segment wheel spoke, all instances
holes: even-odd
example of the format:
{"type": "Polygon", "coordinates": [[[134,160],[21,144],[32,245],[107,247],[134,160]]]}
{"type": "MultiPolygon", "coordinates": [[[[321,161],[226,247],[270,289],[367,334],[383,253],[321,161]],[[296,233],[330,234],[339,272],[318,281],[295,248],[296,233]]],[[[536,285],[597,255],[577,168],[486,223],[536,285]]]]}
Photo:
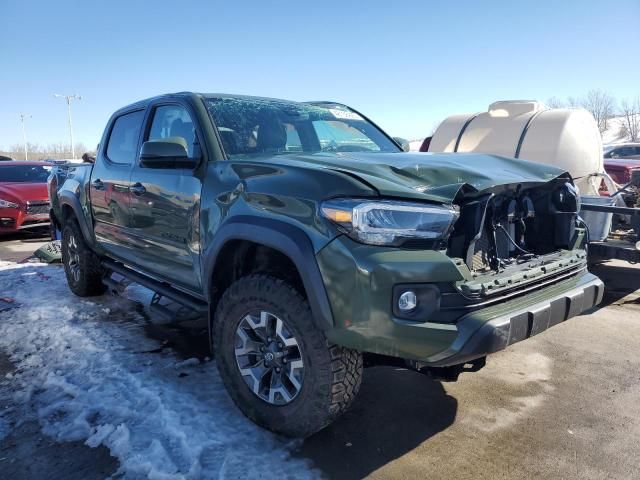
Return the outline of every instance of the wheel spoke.
{"type": "Polygon", "coordinates": [[[241,369],[240,371],[242,375],[245,379],[245,381],[256,395],[260,395],[260,384],[262,379],[264,375],[264,371],[260,371],[258,367],[256,366],[251,368],[241,369]]]}
{"type": "Polygon", "coordinates": [[[298,346],[297,340],[287,331],[283,321],[279,318],[277,318],[276,325],[276,332],[277,337],[281,340],[284,345],[289,346],[298,346]]]}
{"type": "Polygon", "coordinates": [[[287,377],[294,387],[298,390],[301,388],[301,383],[298,377],[302,372],[303,365],[302,360],[297,360],[297,361],[290,363],[287,373],[287,377]]]}
{"type": "Polygon", "coordinates": [[[254,339],[250,338],[247,331],[239,327],[236,334],[239,338],[241,342],[241,347],[236,347],[235,351],[236,357],[241,356],[247,355],[253,353],[260,354],[260,345],[254,339]]]}

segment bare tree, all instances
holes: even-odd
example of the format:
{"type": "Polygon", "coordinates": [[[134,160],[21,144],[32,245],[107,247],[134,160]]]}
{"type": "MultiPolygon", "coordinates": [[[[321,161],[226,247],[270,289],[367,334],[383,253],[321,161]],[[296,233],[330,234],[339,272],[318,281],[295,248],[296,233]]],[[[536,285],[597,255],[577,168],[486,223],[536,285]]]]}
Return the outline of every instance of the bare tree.
{"type": "Polygon", "coordinates": [[[567,98],[567,107],[572,108],[577,108],[581,106],[581,102],[579,98],[572,96],[571,96],[567,98]]]}
{"type": "Polygon", "coordinates": [[[565,99],[563,99],[553,96],[546,101],[546,105],[552,108],[575,108],[582,107],[586,100],[574,96],[570,96],[565,99]]]}
{"type": "Polygon", "coordinates": [[[553,96],[554,97],[550,97],[546,102],[546,105],[551,108],[566,108],[567,104],[566,102],[561,99],[557,97],[553,96]]]}
{"type": "MultiPolygon", "coordinates": [[[[71,149],[69,144],[61,143],[45,145],[36,144],[32,143],[28,143],[29,159],[32,160],[57,159],[71,159],[71,149]]],[[[24,144],[15,144],[4,150],[0,149],[0,155],[4,155],[19,160],[24,160],[24,144]]],[[[75,151],[81,153],[95,154],[95,152],[88,150],[84,144],[80,143],[75,143],[75,151]]]]}
{"type": "Polygon", "coordinates": [[[608,120],[615,115],[615,98],[601,90],[595,89],[589,91],[585,97],[580,101],[580,105],[591,113],[594,117],[601,133],[604,133],[608,128],[608,120]]]}
{"type": "Polygon", "coordinates": [[[628,137],[630,142],[636,142],[640,141],[640,97],[637,97],[633,100],[622,99],[620,105],[621,105],[620,112],[623,121],[622,128],[624,136],[628,137]]]}

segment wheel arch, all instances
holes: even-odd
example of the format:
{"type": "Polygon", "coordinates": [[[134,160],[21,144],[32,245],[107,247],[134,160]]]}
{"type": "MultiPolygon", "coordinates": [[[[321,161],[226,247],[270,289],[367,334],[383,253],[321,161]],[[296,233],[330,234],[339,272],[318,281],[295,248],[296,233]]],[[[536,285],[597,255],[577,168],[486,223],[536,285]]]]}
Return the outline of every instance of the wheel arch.
{"type": "Polygon", "coordinates": [[[238,272],[231,272],[231,279],[223,276],[221,285],[220,271],[228,273],[229,261],[233,269],[234,260],[231,255],[237,255],[235,246],[244,249],[252,247],[258,251],[262,248],[277,252],[278,259],[282,260],[283,272],[287,273],[290,266],[295,268],[295,274],[299,280],[299,285],[296,285],[296,278],[284,278],[293,282],[295,288],[302,287],[301,293],[307,298],[312,312],[314,324],[324,332],[333,326],[333,316],[324,284],[316,259],[312,242],[303,230],[288,223],[276,220],[253,217],[238,217],[228,220],[215,234],[214,239],[204,256],[203,286],[210,306],[210,321],[218,300],[230,283],[238,277],[238,272]]]}
{"type": "Polygon", "coordinates": [[[93,238],[91,229],[83,212],[82,207],[78,198],[70,192],[62,191],[58,193],[61,216],[59,223],[63,226],[70,218],[74,218],[78,222],[85,241],[90,245],[94,245],[93,238]]]}

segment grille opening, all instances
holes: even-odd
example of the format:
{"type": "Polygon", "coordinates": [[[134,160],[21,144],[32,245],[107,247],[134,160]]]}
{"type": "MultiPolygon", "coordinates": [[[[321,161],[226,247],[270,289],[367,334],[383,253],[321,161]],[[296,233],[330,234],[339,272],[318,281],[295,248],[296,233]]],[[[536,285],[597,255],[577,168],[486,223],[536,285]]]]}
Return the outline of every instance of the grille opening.
{"type": "Polygon", "coordinates": [[[49,214],[50,204],[48,201],[28,201],[26,210],[27,214],[33,215],[40,214],[49,214]]]}
{"type": "Polygon", "coordinates": [[[473,273],[500,271],[509,266],[523,262],[564,249],[572,249],[577,241],[576,226],[577,218],[578,196],[576,189],[568,178],[559,178],[548,183],[525,187],[520,184],[501,187],[500,192],[492,192],[461,202],[460,207],[461,214],[455,225],[449,241],[447,254],[452,257],[462,258],[473,273]]]}

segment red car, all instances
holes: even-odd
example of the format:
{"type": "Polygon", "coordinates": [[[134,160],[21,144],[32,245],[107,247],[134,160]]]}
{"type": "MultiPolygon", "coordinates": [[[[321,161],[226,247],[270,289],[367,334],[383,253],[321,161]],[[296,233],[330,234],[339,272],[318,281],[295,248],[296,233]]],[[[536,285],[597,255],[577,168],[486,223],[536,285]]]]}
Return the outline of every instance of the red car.
{"type": "Polygon", "coordinates": [[[0,235],[11,233],[31,228],[44,227],[49,226],[49,201],[46,182],[51,169],[51,165],[43,162],[27,161],[0,162],[0,235]]]}
{"type": "Polygon", "coordinates": [[[631,171],[635,169],[640,169],[640,156],[629,156],[631,157],[617,158],[604,158],[604,164],[605,170],[612,178],[615,182],[621,185],[625,185],[631,181],[631,171]]]}

